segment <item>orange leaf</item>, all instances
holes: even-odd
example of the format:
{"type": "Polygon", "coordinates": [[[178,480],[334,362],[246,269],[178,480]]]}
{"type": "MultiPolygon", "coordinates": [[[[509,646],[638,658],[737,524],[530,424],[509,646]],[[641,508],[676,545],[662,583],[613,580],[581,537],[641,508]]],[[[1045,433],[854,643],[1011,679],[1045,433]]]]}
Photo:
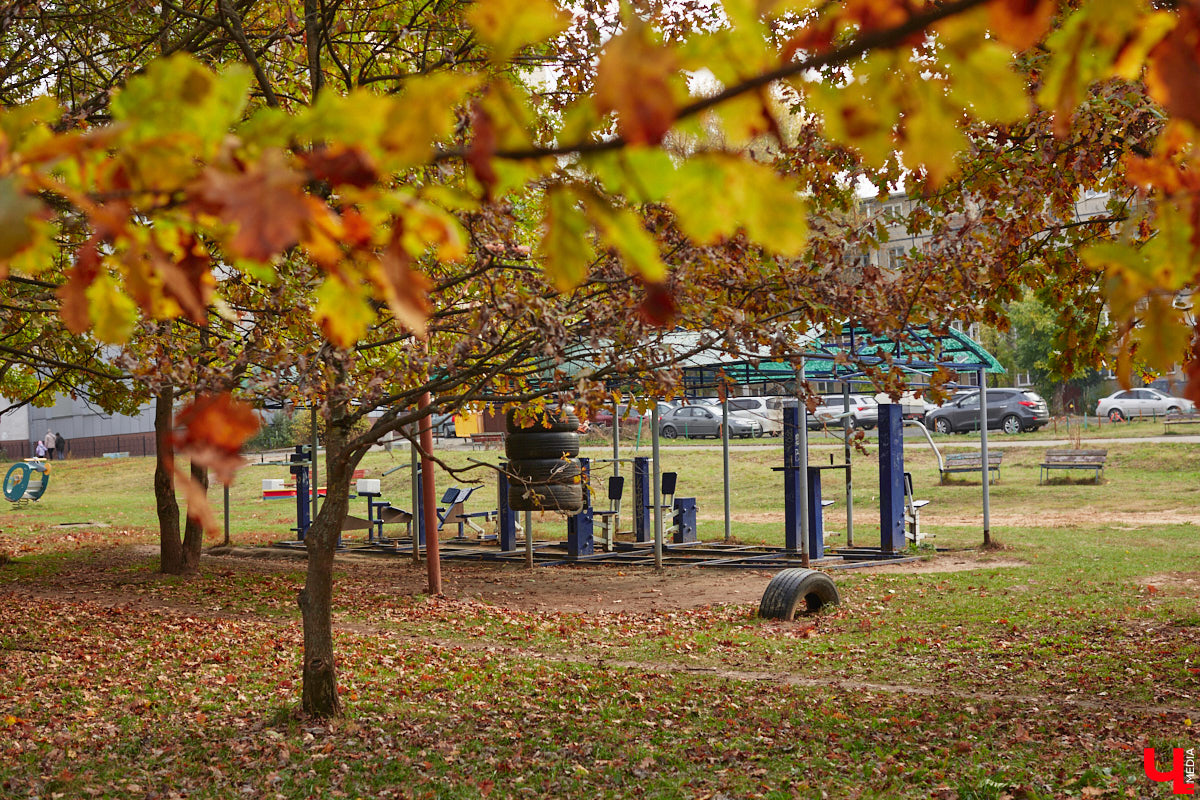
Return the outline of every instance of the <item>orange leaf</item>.
{"type": "Polygon", "coordinates": [[[61,302],[60,313],[64,323],[71,332],[80,334],[91,328],[91,317],[85,292],[99,274],[100,262],[95,236],[82,245],[77,252],[74,264],[66,276],[66,280],[56,292],[61,302]]]}
{"type": "Polygon", "coordinates": [[[1000,40],[1019,51],[1027,49],[1037,43],[1050,27],[1056,7],[1054,0],[992,0],[988,6],[990,26],[1000,40]]]}
{"type": "Polygon", "coordinates": [[[626,31],[609,42],[602,53],[597,69],[595,85],[595,102],[600,113],[616,112],[618,130],[630,144],[658,144],[674,122],[676,111],[670,80],[678,68],[673,51],[648,39],[645,25],[635,23],[626,31]]]}
{"type": "Polygon", "coordinates": [[[206,488],[191,476],[190,472],[183,470],[176,466],[173,471],[178,485],[182,487],[187,505],[187,517],[199,521],[206,533],[216,533],[219,529],[219,525],[211,506],[208,501],[206,488]]]}
{"type": "Polygon", "coordinates": [[[1200,125],[1200,11],[1194,3],[1181,8],[1176,26],[1149,54],[1145,82],[1151,96],[1173,116],[1200,125]]]}
{"type": "Polygon", "coordinates": [[[652,283],[647,286],[647,292],[638,309],[639,315],[646,324],[658,327],[666,327],[672,324],[677,316],[679,311],[677,303],[664,283],[652,283]]]}
{"type": "Polygon", "coordinates": [[[472,129],[474,134],[465,160],[484,189],[486,199],[491,200],[492,189],[499,179],[492,161],[497,145],[496,133],[490,114],[477,102],[472,109],[472,129]]]}
{"type": "Polygon", "coordinates": [[[234,254],[253,260],[266,261],[299,241],[302,226],[310,219],[311,212],[303,190],[304,178],[288,167],[282,154],[277,151],[268,151],[257,164],[253,164],[241,173],[230,173],[208,168],[191,190],[199,207],[216,215],[224,222],[235,227],[236,232],[228,244],[234,254]]]}
{"type": "Polygon", "coordinates": [[[239,453],[242,444],[257,432],[260,422],[252,407],[245,403],[233,399],[229,392],[216,395],[201,395],[177,415],[176,426],[183,429],[175,434],[175,444],[180,454],[190,457],[194,462],[211,469],[224,484],[231,483],[235,472],[244,462],[239,453]]]}
{"type": "Polygon", "coordinates": [[[403,246],[403,222],[396,221],[391,241],[378,260],[378,269],[372,273],[397,321],[418,335],[424,335],[429,308],[427,293],[430,284],[425,276],[411,268],[412,259],[403,246]]]}

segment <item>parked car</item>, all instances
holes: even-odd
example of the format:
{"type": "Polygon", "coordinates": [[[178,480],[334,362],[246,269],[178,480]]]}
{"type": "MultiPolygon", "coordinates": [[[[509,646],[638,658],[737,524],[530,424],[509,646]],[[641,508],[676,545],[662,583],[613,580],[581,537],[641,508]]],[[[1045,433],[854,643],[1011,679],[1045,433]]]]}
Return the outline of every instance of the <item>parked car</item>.
{"type": "Polygon", "coordinates": [[[776,404],[773,408],[770,402],[773,398],[757,396],[753,397],[739,397],[729,398],[728,403],[730,416],[759,422],[761,433],[776,436],[781,435],[783,430],[783,416],[781,407],[776,404]]]}
{"type": "Polygon", "coordinates": [[[1131,417],[1156,416],[1176,412],[1191,412],[1195,410],[1195,404],[1188,399],[1172,396],[1153,388],[1146,387],[1137,389],[1119,391],[1098,401],[1097,415],[1107,417],[1113,421],[1124,421],[1131,417]]]}
{"type": "Polygon", "coordinates": [[[895,402],[901,406],[901,414],[904,419],[913,419],[922,420],[934,404],[930,404],[918,397],[914,391],[903,392],[898,401],[893,401],[887,393],[879,393],[874,396],[877,404],[890,403],[895,402]]]}
{"type": "Polygon", "coordinates": [[[432,429],[434,437],[445,438],[450,438],[456,436],[454,421],[454,414],[434,414],[432,420],[432,429]]]}
{"type": "MultiPolygon", "coordinates": [[[[709,436],[720,438],[722,417],[720,410],[704,405],[690,405],[674,409],[669,413],[660,417],[660,434],[666,438],[673,439],[681,436],[689,438],[699,438],[709,436]]],[[[762,435],[762,426],[755,420],[745,419],[731,416],[729,420],[729,434],[731,438],[748,438],[762,435]]]]}
{"type": "MultiPolygon", "coordinates": [[[[821,396],[821,402],[809,417],[808,427],[815,430],[824,427],[839,427],[846,411],[845,398],[841,393],[821,396]]],[[[878,403],[874,397],[860,394],[849,394],[850,421],[853,428],[873,429],[878,423],[878,403]]]]}
{"type": "MultiPolygon", "coordinates": [[[[987,392],[988,398],[988,429],[999,429],[1008,434],[1037,430],[1049,422],[1050,417],[1047,404],[1042,397],[1032,390],[1013,388],[989,388],[987,392]]],[[[925,425],[940,433],[964,432],[979,429],[979,391],[975,390],[957,397],[927,415],[925,425]]]]}

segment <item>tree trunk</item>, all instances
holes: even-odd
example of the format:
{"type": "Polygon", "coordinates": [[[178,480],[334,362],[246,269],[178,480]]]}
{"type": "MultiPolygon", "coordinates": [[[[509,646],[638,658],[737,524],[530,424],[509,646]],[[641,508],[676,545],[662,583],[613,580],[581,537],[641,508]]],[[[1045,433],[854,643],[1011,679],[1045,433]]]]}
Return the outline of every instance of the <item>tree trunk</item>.
{"type": "MultiPolygon", "coordinates": [[[[184,572],[195,572],[198,568],[203,546],[203,526],[199,519],[189,514],[186,520],[183,536],[182,550],[183,568],[184,572]]],[[[190,473],[193,480],[203,487],[206,493],[209,485],[208,469],[193,462],[190,465],[190,473]]]]}
{"type": "Polygon", "coordinates": [[[357,460],[346,449],[347,429],[330,423],[327,431],[326,446],[326,479],[327,493],[319,514],[314,520],[306,535],[307,563],[306,583],[297,597],[303,620],[304,647],[302,708],[306,713],[321,717],[339,716],[342,710],[338,694],[336,664],[333,645],[331,615],[334,558],[343,520],[348,510],[350,477],[357,460]]]}
{"type": "Polygon", "coordinates": [[[173,472],[174,454],[172,438],[174,391],[172,385],[167,385],[157,394],[155,409],[156,466],[154,480],[154,487],[160,532],[160,570],[166,574],[182,574],[185,570],[185,560],[180,537],[179,508],[175,493],[173,472]]]}

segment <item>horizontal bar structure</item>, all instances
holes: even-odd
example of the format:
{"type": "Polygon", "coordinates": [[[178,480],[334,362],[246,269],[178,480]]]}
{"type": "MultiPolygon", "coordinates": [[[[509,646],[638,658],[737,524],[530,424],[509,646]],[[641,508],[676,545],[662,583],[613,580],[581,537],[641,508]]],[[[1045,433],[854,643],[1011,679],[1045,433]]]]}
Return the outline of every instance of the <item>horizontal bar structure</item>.
{"type": "MultiPolygon", "coordinates": [[[[799,566],[801,555],[779,547],[698,542],[689,544],[663,543],[663,566],[707,568],[739,568],[775,570],[799,566]]],[[[573,558],[568,557],[566,542],[558,541],[535,541],[533,545],[534,563],[538,566],[593,565],[654,567],[654,549],[652,544],[617,542],[613,552],[601,552],[573,558]]],[[[811,560],[811,567],[822,569],[846,569],[915,561],[921,557],[886,553],[879,548],[856,547],[828,551],[825,558],[811,560]]],[[[441,540],[440,555],[443,560],[472,561],[484,563],[525,563],[524,549],[506,552],[486,543],[441,540]]],[[[370,555],[398,555],[411,558],[412,544],[411,539],[395,539],[382,542],[346,542],[341,551],[370,555]]],[[[280,542],[274,546],[286,549],[304,549],[303,542],[280,542]]]]}

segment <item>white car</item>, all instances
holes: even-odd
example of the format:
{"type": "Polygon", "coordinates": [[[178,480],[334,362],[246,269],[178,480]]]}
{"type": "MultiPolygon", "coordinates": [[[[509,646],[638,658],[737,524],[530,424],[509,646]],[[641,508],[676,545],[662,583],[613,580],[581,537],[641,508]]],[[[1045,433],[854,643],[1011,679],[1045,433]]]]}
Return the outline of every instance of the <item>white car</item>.
{"type": "Polygon", "coordinates": [[[776,403],[772,403],[773,398],[755,396],[751,397],[730,397],[728,403],[730,416],[756,421],[761,425],[761,433],[772,436],[778,436],[782,434],[783,428],[783,417],[782,408],[776,403]]]}
{"type": "Polygon", "coordinates": [[[1099,400],[1096,415],[1106,417],[1113,421],[1123,421],[1132,417],[1157,416],[1180,412],[1194,412],[1195,404],[1187,399],[1168,395],[1151,387],[1119,391],[1099,400]]]}

